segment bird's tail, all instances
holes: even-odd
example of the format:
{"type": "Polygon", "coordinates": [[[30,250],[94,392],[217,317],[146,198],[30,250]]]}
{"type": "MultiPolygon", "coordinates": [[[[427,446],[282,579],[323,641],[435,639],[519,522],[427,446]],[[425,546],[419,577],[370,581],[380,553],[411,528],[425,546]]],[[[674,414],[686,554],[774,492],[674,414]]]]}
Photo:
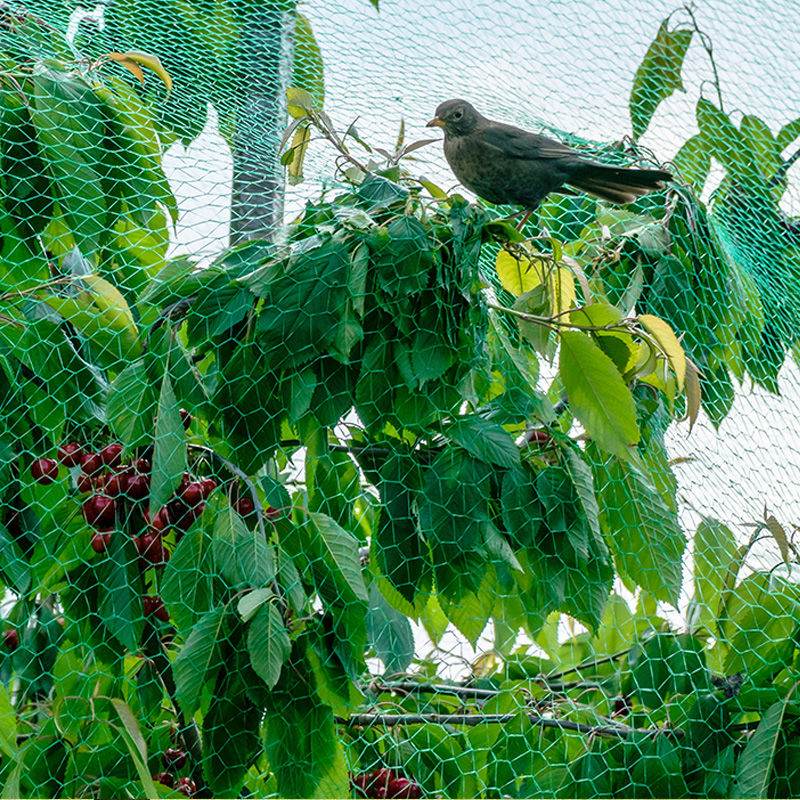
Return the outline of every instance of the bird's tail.
{"type": "Polygon", "coordinates": [[[570,186],[601,199],[621,204],[633,202],[636,198],[651,192],[664,188],[664,184],[672,179],[672,175],[664,170],[624,168],[609,166],[588,162],[584,162],[568,182],[570,186]]]}

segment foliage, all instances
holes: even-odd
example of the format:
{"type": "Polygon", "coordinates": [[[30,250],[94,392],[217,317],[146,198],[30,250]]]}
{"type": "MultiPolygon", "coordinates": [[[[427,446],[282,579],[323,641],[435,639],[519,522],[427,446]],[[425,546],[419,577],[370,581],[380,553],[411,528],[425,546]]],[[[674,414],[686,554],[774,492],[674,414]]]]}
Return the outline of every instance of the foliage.
{"type": "MultiPolygon", "coordinates": [[[[775,516],[765,514],[745,547],[717,519],[705,518],[693,540],[695,593],[688,630],[676,630],[665,617],[680,595],[687,538],[679,523],[675,479],[663,439],[668,426],[703,409],[718,425],[734,402],[731,375],[775,388],[777,371],[797,338],[794,286],[777,296],[740,245],[745,232],[789,266],[797,254],[778,203],[786,181],[777,138],[751,115],[738,128],[709,100],[698,101],[699,134],[676,155],[676,185],[627,209],[548,203],[537,216],[549,235],[528,237],[497,212],[414,177],[407,167],[423,140],[385,152],[337,131],[321,107],[321,87],[294,87],[287,99],[292,122],[284,162],[298,181],[313,131],[338,151],[339,188],[307,204],[278,242],[253,241],[229,248],[208,265],[166,256],[169,222],[177,210],[160,162],[171,135],[192,136],[168,120],[169,83],[214,97],[170,61],[135,51],[136,37],[84,61],[32,16],[18,16],[2,34],[2,271],[0,277],[0,470],[0,572],[10,599],[0,669],[0,776],[6,796],[173,796],[182,787],[216,796],[340,796],[349,789],[369,795],[514,796],[749,796],[797,794],[797,636],[800,608],[791,541],[775,516]],[[415,653],[413,621],[437,643],[450,623],[474,646],[492,622],[493,649],[474,662],[468,686],[437,683],[435,659],[415,653]],[[749,550],[761,535],[774,537],[785,563],[767,572],[747,569],[749,550]],[[711,156],[723,164],[727,175],[709,207],[698,198],[711,156]],[[134,87],[143,66],[162,78],[158,89],[134,87]],[[614,589],[616,579],[638,596],[635,611],[614,589]],[[385,666],[380,680],[367,667],[374,656],[385,666]],[[23,51],[31,36],[45,49],[23,51]]],[[[660,101],[677,88],[691,31],[664,23],[636,76],[634,91],[660,101]]],[[[636,102],[632,123],[638,136],[658,109],[636,102]]],[[[178,24],[198,23],[188,5],[175,4],[178,24]]],[[[180,112],[195,126],[203,115],[191,104],[180,112]]]]}

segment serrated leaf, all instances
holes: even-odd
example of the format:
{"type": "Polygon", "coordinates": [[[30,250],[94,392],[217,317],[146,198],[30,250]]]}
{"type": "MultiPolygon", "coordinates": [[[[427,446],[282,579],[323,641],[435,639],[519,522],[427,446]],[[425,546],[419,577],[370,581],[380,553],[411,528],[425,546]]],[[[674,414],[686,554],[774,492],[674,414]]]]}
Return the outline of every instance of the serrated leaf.
{"type": "Polygon", "coordinates": [[[774,515],[770,514],[764,519],[767,528],[772,535],[779,548],[784,563],[788,565],[790,560],[790,551],[788,539],[786,532],[781,524],[774,515]]]}
{"type": "Polygon", "coordinates": [[[559,370],[572,411],[591,437],[604,449],[623,458],[629,456],[629,448],[639,442],[639,431],[636,419],[636,410],[632,395],[613,362],[586,334],[573,331],[563,331],[560,335],[561,345],[559,363],[559,370]]]}
{"type": "Polygon", "coordinates": [[[504,288],[516,297],[530,291],[543,282],[542,265],[527,258],[518,258],[505,249],[501,249],[497,254],[495,264],[499,280],[504,288]]]}
{"type": "Polygon", "coordinates": [[[602,540],[599,518],[599,507],[596,499],[593,476],[589,466],[578,453],[569,448],[566,453],[565,466],[571,478],[581,505],[592,532],[598,540],[602,540]]]}
{"type": "Polygon", "coordinates": [[[689,138],[681,147],[678,152],[672,160],[672,164],[676,174],[690,185],[698,196],[701,194],[711,168],[711,159],[703,137],[698,134],[689,138]]]}
{"type": "Polygon", "coordinates": [[[585,450],[591,462],[600,515],[601,526],[614,557],[618,572],[628,586],[639,585],[659,599],[677,606],[682,580],[682,557],[687,542],[679,526],[676,513],[668,508],[649,476],[631,461],[624,461],[602,454],[591,442],[585,450]]]}
{"type": "Polygon", "coordinates": [[[176,696],[186,717],[191,717],[200,705],[202,685],[222,666],[219,648],[219,641],[222,633],[225,616],[225,606],[218,606],[203,614],[195,624],[173,663],[173,671],[176,687],[176,696]]]}
{"type": "Polygon", "coordinates": [[[240,615],[243,622],[248,622],[263,604],[269,600],[273,595],[272,589],[267,588],[257,588],[241,597],[237,604],[237,611],[240,615]]]}
{"type": "Polygon", "coordinates": [[[178,403],[173,390],[168,371],[165,371],[160,392],[155,430],[155,443],[152,467],[150,497],[150,513],[152,518],[171,496],[178,485],[182,476],[188,469],[187,451],[183,424],[180,416],[178,403]]]}
{"type": "Polygon", "coordinates": [[[112,697],[111,701],[124,727],[123,739],[130,753],[144,790],[148,798],[156,798],[161,794],[156,788],[148,767],[147,747],[136,718],[128,705],[122,699],[112,697]]]}
{"type": "Polygon", "coordinates": [[[637,317],[638,321],[654,338],[666,356],[676,377],[679,391],[683,390],[686,374],[686,357],[683,349],[678,339],[670,325],[658,317],[648,314],[642,314],[637,317]]]}
{"type": "Polygon", "coordinates": [[[100,584],[99,615],[111,634],[130,651],[137,651],[143,628],[143,619],[140,592],[137,585],[138,577],[137,557],[132,539],[118,530],[112,533],[100,584]]]}
{"type": "Polygon", "coordinates": [[[789,145],[793,144],[796,139],[800,136],[800,117],[783,126],[778,133],[776,139],[778,147],[781,151],[785,150],[789,145]]]}
{"type": "Polygon", "coordinates": [[[444,429],[445,434],[454,442],[482,461],[502,467],[512,467],[520,464],[520,452],[512,437],[498,424],[477,415],[459,416],[455,421],[444,429]]]}
{"type": "Polygon", "coordinates": [[[279,680],[283,665],[289,657],[291,645],[285,625],[280,613],[274,603],[265,603],[259,607],[249,624],[247,641],[251,665],[256,673],[271,690],[279,680]]]}
{"type": "Polygon", "coordinates": [[[32,74],[33,90],[30,105],[30,118],[36,130],[36,137],[48,168],[59,189],[59,197],[66,222],[83,256],[90,259],[100,248],[108,233],[106,221],[107,205],[99,171],[102,148],[103,127],[99,102],[86,82],[76,74],[41,68],[32,74]]]}
{"type": "Polygon", "coordinates": [[[327,571],[334,583],[344,591],[346,600],[347,595],[364,602],[368,602],[368,595],[361,569],[357,540],[353,534],[343,528],[325,513],[311,512],[308,516],[310,524],[311,551],[309,555],[321,559],[321,568],[327,571]]]}
{"type": "Polygon", "coordinates": [[[188,531],[180,540],[165,568],[161,585],[161,595],[179,632],[185,636],[194,624],[198,616],[208,610],[212,596],[212,576],[214,572],[206,544],[208,538],[204,528],[198,525],[188,531]]]}
{"type": "Polygon", "coordinates": [[[377,582],[373,581],[369,589],[369,604],[367,614],[367,626],[368,640],[383,663],[387,674],[404,672],[411,662],[414,654],[414,642],[412,629],[408,618],[393,608],[385,599],[379,589],[377,582]]]}
{"type": "Polygon", "coordinates": [[[314,106],[314,99],[311,93],[305,89],[297,87],[291,86],[286,89],[287,109],[288,114],[294,118],[301,118],[306,116],[309,111],[313,110],[314,106]]]}
{"type": "Polygon", "coordinates": [[[107,403],[107,412],[108,422],[114,434],[127,449],[143,446],[151,441],[156,408],[156,398],[147,375],[143,360],[137,360],[129,365],[116,376],[109,387],[107,403]]]}
{"type": "Polygon", "coordinates": [[[797,686],[796,683],[783,700],[775,703],[764,714],[756,730],[747,742],[738,760],[732,797],[739,798],[760,798],[769,796],[769,790],[776,753],[780,740],[780,735],[786,708],[797,686]]]}
{"type": "Polygon", "coordinates": [[[725,525],[714,518],[706,518],[701,521],[695,534],[693,556],[694,598],[696,605],[696,623],[705,627],[716,636],[720,601],[725,585],[726,576],[737,557],[737,549],[734,533],[725,525]]]}
{"type": "Polygon", "coordinates": [[[31,582],[30,567],[17,542],[2,523],[0,523],[0,568],[13,589],[18,593],[23,595],[28,591],[31,582]]]}
{"type": "Polygon", "coordinates": [[[10,759],[14,760],[18,757],[17,730],[17,725],[16,712],[12,704],[6,686],[0,685],[0,751],[10,759]]]}
{"type": "Polygon", "coordinates": [[[686,363],[685,388],[686,398],[686,416],[689,422],[689,433],[690,433],[698,417],[701,406],[701,402],[702,396],[701,392],[700,373],[694,362],[687,358],[686,363]]]}
{"type": "Polygon", "coordinates": [[[683,91],[681,75],[684,59],[694,32],[690,29],[669,30],[668,20],[664,20],[659,27],[656,37],[650,45],[635,75],[629,103],[630,114],[634,139],[638,139],[646,130],[659,104],[678,90],[683,91]]]}

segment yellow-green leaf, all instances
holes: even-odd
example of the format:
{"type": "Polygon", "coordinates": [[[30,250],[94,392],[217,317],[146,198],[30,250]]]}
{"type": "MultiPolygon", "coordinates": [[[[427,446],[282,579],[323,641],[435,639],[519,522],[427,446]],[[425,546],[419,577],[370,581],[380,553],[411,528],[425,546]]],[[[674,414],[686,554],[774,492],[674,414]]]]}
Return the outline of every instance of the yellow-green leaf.
{"type": "Polygon", "coordinates": [[[607,303],[599,302],[595,302],[581,307],[571,312],[569,316],[570,321],[575,325],[584,326],[601,327],[618,324],[623,318],[622,312],[618,308],[607,303]]]}
{"type": "Polygon", "coordinates": [[[508,251],[503,249],[498,252],[496,259],[496,270],[502,286],[514,296],[519,296],[533,289],[543,282],[543,267],[539,264],[534,264],[529,258],[517,258],[508,251]]]}
{"type": "Polygon", "coordinates": [[[556,269],[552,269],[548,275],[548,281],[550,290],[551,304],[551,308],[553,316],[562,314],[572,308],[576,305],[576,291],[574,275],[567,267],[559,267],[556,269]]]}
{"type": "Polygon", "coordinates": [[[119,291],[107,281],[93,274],[81,279],[89,289],[71,297],[55,295],[46,299],[47,303],[59,313],[97,347],[97,357],[106,364],[115,364],[120,361],[128,361],[141,355],[141,345],[138,339],[138,331],[126,301],[119,291]]]}
{"type": "Polygon", "coordinates": [[[301,118],[307,116],[308,112],[314,109],[314,100],[312,95],[307,90],[291,86],[286,89],[287,107],[287,111],[290,116],[294,118],[301,118]]]}
{"type": "Polygon", "coordinates": [[[785,530],[781,524],[773,514],[768,514],[765,520],[765,524],[772,535],[779,548],[782,558],[788,566],[790,557],[788,538],[785,530]]]}
{"type": "Polygon", "coordinates": [[[288,161],[287,172],[290,185],[295,185],[299,183],[303,180],[303,165],[305,156],[311,137],[311,133],[310,129],[307,125],[303,125],[296,130],[294,135],[289,150],[286,152],[291,154],[290,160],[288,161]]]}
{"type": "Polygon", "coordinates": [[[153,54],[133,50],[122,53],[118,52],[112,52],[108,54],[108,57],[120,63],[131,71],[138,77],[141,73],[140,69],[138,75],[131,65],[143,66],[156,74],[161,80],[168,92],[172,90],[173,84],[172,78],[164,67],[159,57],[153,54]]]}
{"type": "Polygon", "coordinates": [[[668,20],[664,20],[661,24],[656,36],[647,51],[636,73],[629,102],[630,114],[634,139],[639,138],[646,130],[659,104],[677,90],[683,91],[681,75],[684,59],[693,35],[693,29],[669,30],[668,20]]]}
{"type": "Polygon", "coordinates": [[[686,361],[685,390],[687,407],[686,412],[686,416],[689,422],[689,433],[690,433],[697,419],[701,405],[701,391],[700,374],[698,368],[688,357],[686,361]]]}
{"type": "Polygon", "coordinates": [[[638,316],[638,321],[642,326],[655,340],[666,356],[676,377],[679,390],[683,390],[686,374],[686,357],[683,349],[671,326],[666,322],[658,317],[648,314],[638,316]]]}
{"type": "Polygon", "coordinates": [[[93,292],[93,302],[115,329],[128,329],[134,338],[139,334],[128,304],[121,292],[108,281],[96,275],[86,275],[81,279],[93,292]]]}
{"type": "Polygon", "coordinates": [[[560,349],[559,369],[571,409],[588,434],[602,448],[622,458],[629,457],[629,449],[639,441],[639,432],[634,401],[630,391],[613,362],[587,334],[574,331],[563,331],[560,336],[560,349]]]}

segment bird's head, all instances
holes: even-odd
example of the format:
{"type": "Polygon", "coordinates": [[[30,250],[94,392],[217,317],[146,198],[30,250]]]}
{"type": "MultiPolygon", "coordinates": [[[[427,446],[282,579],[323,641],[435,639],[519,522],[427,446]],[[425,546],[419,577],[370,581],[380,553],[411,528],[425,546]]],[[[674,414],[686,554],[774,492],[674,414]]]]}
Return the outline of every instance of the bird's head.
{"type": "Polygon", "coordinates": [[[475,127],[481,116],[468,101],[461,99],[452,99],[442,103],[437,107],[434,118],[428,123],[426,127],[440,127],[444,129],[446,136],[461,136],[469,134],[475,127]]]}

